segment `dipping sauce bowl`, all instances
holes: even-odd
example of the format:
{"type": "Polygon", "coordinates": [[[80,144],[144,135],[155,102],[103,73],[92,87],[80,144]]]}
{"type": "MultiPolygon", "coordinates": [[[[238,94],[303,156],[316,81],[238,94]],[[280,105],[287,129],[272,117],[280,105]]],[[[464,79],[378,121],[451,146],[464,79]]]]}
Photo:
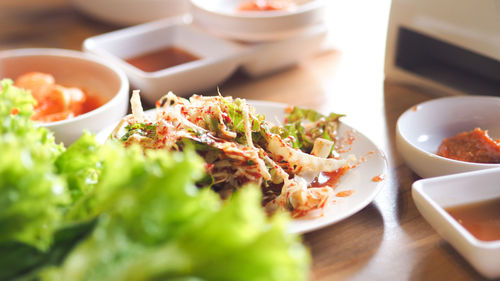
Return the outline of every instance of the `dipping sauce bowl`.
{"type": "Polygon", "coordinates": [[[124,72],[101,58],[91,55],[76,51],[60,49],[15,49],[0,52],[0,79],[9,78],[15,81],[19,76],[31,72],[39,72],[51,74],[57,83],[66,87],[75,87],[80,89],[84,92],[98,97],[102,101],[102,105],[93,110],[69,119],[54,122],[38,123],[54,133],[56,142],[62,142],[67,146],[80,137],[84,129],[96,134],[103,128],[116,122],[125,115],[128,107],[129,87],[128,80],[124,72]]]}

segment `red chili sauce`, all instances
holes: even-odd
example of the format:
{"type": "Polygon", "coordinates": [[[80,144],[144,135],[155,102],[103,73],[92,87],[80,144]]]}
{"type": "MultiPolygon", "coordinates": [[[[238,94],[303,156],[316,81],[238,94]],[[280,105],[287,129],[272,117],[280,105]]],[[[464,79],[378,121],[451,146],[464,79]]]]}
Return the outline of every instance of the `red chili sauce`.
{"type": "Polygon", "coordinates": [[[444,139],[438,150],[437,155],[456,160],[480,163],[500,163],[500,145],[499,140],[493,140],[488,134],[486,130],[481,130],[480,128],[476,128],[472,131],[459,133],[458,135],[444,139]]]}
{"type": "Polygon", "coordinates": [[[146,72],[153,72],[200,59],[201,58],[181,48],[172,46],[166,48],[157,50],[150,52],[137,56],[126,59],[126,62],[146,72]]]}
{"type": "Polygon", "coordinates": [[[446,211],[466,229],[479,240],[490,241],[500,240],[500,198],[493,199],[475,203],[462,205],[446,208],[446,211]]]}

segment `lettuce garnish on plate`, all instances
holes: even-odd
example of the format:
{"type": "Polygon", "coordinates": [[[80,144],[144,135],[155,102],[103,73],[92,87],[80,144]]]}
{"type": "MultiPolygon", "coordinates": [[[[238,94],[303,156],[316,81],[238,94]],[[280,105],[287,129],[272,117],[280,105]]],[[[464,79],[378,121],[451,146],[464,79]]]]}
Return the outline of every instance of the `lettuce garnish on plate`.
{"type": "Polygon", "coordinates": [[[332,142],[336,140],[337,136],[338,122],[340,118],[346,116],[342,114],[332,113],[326,116],[314,110],[301,108],[296,106],[295,105],[289,113],[286,118],[284,126],[280,127],[275,127],[275,129],[284,139],[290,137],[294,148],[298,148],[307,153],[309,153],[313,150],[314,144],[314,140],[320,138],[325,139],[332,142]]]}

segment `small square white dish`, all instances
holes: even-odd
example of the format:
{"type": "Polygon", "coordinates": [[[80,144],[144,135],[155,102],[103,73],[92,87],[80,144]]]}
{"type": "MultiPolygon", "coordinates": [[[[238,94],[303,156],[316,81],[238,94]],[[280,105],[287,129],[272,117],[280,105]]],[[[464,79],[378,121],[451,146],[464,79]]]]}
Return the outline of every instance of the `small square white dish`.
{"type": "Polygon", "coordinates": [[[445,208],[467,204],[475,203],[487,200],[500,198],[500,189],[498,185],[500,181],[500,168],[494,168],[492,169],[482,170],[425,179],[419,180],[414,183],[412,187],[412,195],[417,208],[421,214],[437,232],[457,250],[479,273],[488,278],[496,278],[500,277],[500,240],[490,241],[483,241],[476,238],[445,210],[445,208]]]}
{"type": "Polygon", "coordinates": [[[218,85],[232,74],[240,64],[243,50],[242,46],[227,40],[208,34],[189,24],[190,18],[181,19],[166,19],[127,28],[89,38],[84,41],[83,50],[105,58],[117,65],[125,71],[133,88],[141,90],[142,96],[152,103],[169,91],[172,91],[178,95],[187,95],[199,92],[218,85]],[[166,47],[176,47],[188,51],[200,59],[152,72],[146,72],[126,62],[127,59],[161,49],[166,47]]]}

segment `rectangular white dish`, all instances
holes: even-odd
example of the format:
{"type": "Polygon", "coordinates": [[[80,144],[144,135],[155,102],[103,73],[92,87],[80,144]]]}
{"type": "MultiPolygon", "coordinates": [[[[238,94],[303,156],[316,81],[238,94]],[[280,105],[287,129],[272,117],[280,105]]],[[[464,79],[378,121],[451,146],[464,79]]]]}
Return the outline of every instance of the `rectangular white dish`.
{"type": "Polygon", "coordinates": [[[492,199],[500,198],[500,168],[490,169],[431,178],[419,180],[414,183],[412,187],[412,194],[415,204],[422,215],[441,236],[447,241],[480,273],[486,277],[491,278],[496,278],[500,277],[500,240],[490,241],[483,241],[478,239],[467,230],[444,209],[449,207],[479,202],[492,199]]]}
{"type": "Polygon", "coordinates": [[[284,40],[261,43],[243,43],[221,38],[199,28],[193,24],[190,16],[182,18],[165,19],[131,27],[88,38],[83,43],[83,50],[107,59],[124,70],[129,78],[132,89],[141,89],[141,95],[150,102],[154,102],[170,90],[178,95],[185,96],[193,94],[202,94],[203,91],[220,86],[223,81],[229,77],[240,67],[248,74],[253,77],[265,75],[293,65],[319,51],[328,31],[325,26],[319,25],[298,36],[284,40]],[[153,72],[146,72],[126,62],[125,59],[170,46],[175,46],[187,50],[201,59],[153,72]]]}

